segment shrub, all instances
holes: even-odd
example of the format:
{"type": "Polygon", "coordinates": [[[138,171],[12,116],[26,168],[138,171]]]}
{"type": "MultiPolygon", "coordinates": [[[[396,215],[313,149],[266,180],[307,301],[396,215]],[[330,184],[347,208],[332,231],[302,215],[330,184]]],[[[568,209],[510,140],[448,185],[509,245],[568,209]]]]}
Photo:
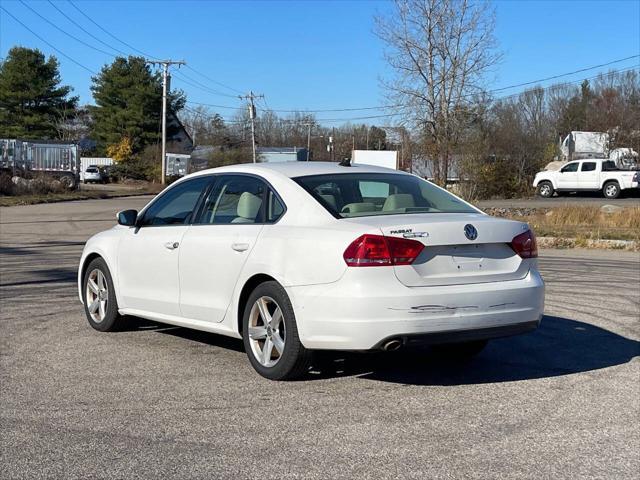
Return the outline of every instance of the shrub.
{"type": "Polygon", "coordinates": [[[64,185],[57,179],[53,177],[45,175],[39,175],[31,179],[27,179],[20,177],[13,178],[9,175],[4,173],[0,175],[0,195],[12,196],[25,195],[44,195],[54,193],[61,193],[65,191],[64,185]]]}

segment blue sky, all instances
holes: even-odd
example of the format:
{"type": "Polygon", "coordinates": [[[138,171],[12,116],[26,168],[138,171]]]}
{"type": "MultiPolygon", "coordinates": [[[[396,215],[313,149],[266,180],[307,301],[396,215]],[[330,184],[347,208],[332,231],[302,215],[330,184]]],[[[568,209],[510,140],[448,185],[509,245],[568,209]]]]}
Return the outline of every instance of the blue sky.
{"type": "MultiPolygon", "coordinates": [[[[322,109],[372,106],[386,103],[379,79],[391,74],[383,59],[383,46],[373,33],[373,15],[391,12],[391,3],[384,1],[142,1],[102,1],[76,0],[74,4],[114,35],[140,50],[158,57],[183,59],[199,72],[235,89],[231,90],[214,84],[189,69],[182,72],[231,98],[195,87],[174,76],[173,87],[184,89],[191,101],[233,106],[240,105],[236,91],[252,90],[265,94],[268,107],[282,109],[322,109]]],[[[640,53],[640,0],[623,1],[495,1],[497,21],[496,35],[505,58],[489,79],[491,89],[563,73],[640,53]]],[[[17,44],[38,48],[59,58],[64,82],[73,86],[83,103],[91,102],[89,73],[62,56],[0,10],[0,56],[4,57],[10,47],[17,44]]],[[[0,5],[53,45],[91,70],[98,71],[111,57],[92,50],[59,32],[16,0],[0,0],[0,5]]],[[[70,33],[93,45],[106,49],[67,20],[46,1],[28,1],[29,6],[70,33]]],[[[129,49],[100,31],[65,1],[55,1],[57,7],[105,42],[125,51],[129,49]]],[[[340,113],[340,118],[376,115],[377,111],[340,113]]],[[[640,64],[635,58],[612,68],[627,68],[640,64]]],[[[562,81],[575,80],[598,73],[594,71],[568,77],[562,81]]],[[[336,118],[336,113],[325,113],[317,116],[336,118]]],[[[218,109],[225,117],[233,111],[218,109]]],[[[521,88],[504,92],[515,93],[521,88]]]]}

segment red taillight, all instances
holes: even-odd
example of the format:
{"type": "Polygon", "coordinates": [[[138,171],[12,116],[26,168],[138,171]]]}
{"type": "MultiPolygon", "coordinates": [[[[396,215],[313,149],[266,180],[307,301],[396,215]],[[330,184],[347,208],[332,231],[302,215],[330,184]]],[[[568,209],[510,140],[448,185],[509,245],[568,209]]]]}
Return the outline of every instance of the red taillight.
{"type": "Polygon", "coordinates": [[[513,250],[522,258],[536,258],[538,255],[538,251],[536,239],[534,234],[531,230],[527,230],[527,231],[514,237],[510,244],[513,250]]]}
{"type": "Polygon", "coordinates": [[[409,265],[414,261],[423,249],[424,245],[418,241],[378,235],[364,234],[352,242],[344,252],[343,257],[347,265],[355,267],[370,266],[401,265],[409,265]]]}

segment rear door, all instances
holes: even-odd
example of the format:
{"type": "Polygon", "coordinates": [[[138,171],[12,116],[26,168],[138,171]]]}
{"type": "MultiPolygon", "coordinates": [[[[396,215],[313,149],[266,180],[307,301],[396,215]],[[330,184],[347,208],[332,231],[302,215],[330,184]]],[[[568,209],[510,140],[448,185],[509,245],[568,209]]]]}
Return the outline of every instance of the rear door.
{"type": "Polygon", "coordinates": [[[182,316],[191,319],[217,323],[223,320],[231,299],[239,275],[248,258],[265,223],[272,223],[284,210],[274,208],[275,194],[261,178],[251,175],[220,175],[204,202],[196,220],[183,237],[180,255],[180,305],[182,316]]]}
{"type": "Polygon", "coordinates": [[[580,169],[578,175],[578,185],[579,189],[599,189],[599,173],[597,170],[597,162],[593,161],[588,161],[586,160],[581,162],[580,169]]]}

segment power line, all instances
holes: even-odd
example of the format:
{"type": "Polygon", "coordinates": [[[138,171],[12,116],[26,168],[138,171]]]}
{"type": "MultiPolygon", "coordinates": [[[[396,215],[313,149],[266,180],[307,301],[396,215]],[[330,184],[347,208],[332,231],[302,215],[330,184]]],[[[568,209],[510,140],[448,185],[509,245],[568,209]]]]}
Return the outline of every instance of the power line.
{"type": "Polygon", "coordinates": [[[82,15],[93,24],[102,31],[108,35],[112,38],[124,45],[130,49],[148,58],[152,59],[157,60],[157,56],[150,55],[142,51],[127,43],[118,37],[114,35],[104,28],[85,13],[71,0],[67,0],[69,4],[82,15]]]}
{"type": "MultiPolygon", "coordinates": [[[[103,27],[90,17],[83,11],[71,0],[67,0],[69,4],[89,21],[112,38],[124,45],[133,51],[150,59],[158,60],[157,56],[149,54],[141,50],[126,42],[103,27]]],[[[239,90],[235,89],[215,80],[192,67],[186,64],[186,67],[202,77],[218,85],[231,90],[237,93],[243,93],[239,90]]],[[[218,95],[228,96],[234,98],[236,96],[221,93],[209,88],[208,86],[182,73],[183,77],[208,89],[209,93],[214,93],[218,95]]],[[[120,52],[122,51],[112,47],[111,48],[120,52]]]]}
{"type": "MultiPolygon", "coordinates": [[[[539,79],[489,90],[482,93],[496,93],[514,88],[531,85],[576,74],[595,69],[600,68],[640,57],[640,55],[634,55],[623,58],[569,72],[539,79]]],[[[281,113],[318,113],[341,112],[369,110],[382,110],[390,108],[399,108],[409,106],[401,104],[395,104],[391,105],[385,105],[362,107],[327,109],[305,110],[270,109],[271,111],[281,113]]],[[[470,97],[478,94],[475,93],[462,95],[458,98],[470,97]]]]}
{"type": "Polygon", "coordinates": [[[50,5],[54,8],[70,22],[92,38],[100,43],[105,46],[125,56],[125,57],[129,55],[127,53],[112,46],[112,45],[108,44],[87,30],[81,25],[68,15],[62,10],[53,2],[51,0],[47,0],[50,5]]]}
{"type": "Polygon", "coordinates": [[[3,11],[21,25],[27,30],[59,54],[90,73],[95,75],[98,73],[87,67],[68,55],[63,52],[43,38],[22,22],[7,10],[0,5],[0,9],[3,11]]]}
{"type": "Polygon", "coordinates": [[[505,90],[534,84],[576,74],[595,69],[600,68],[625,61],[636,58],[640,57],[640,55],[634,55],[628,57],[589,67],[576,70],[572,72],[566,73],[532,81],[522,83],[500,88],[491,90],[490,92],[494,93],[505,90]]]}
{"type": "Polygon", "coordinates": [[[78,38],[59,27],[54,23],[49,20],[43,16],[31,7],[23,0],[19,0],[21,4],[27,8],[36,15],[47,23],[52,26],[59,31],[78,42],[94,50],[109,56],[115,56],[110,52],[108,52],[92,45],[78,38]]]}
{"type": "Polygon", "coordinates": [[[210,88],[198,81],[189,77],[183,73],[181,71],[177,78],[189,85],[204,91],[208,93],[227,97],[232,98],[237,98],[237,95],[228,94],[214,90],[210,88]]]}
{"type": "Polygon", "coordinates": [[[226,88],[239,94],[242,94],[243,92],[239,90],[224,84],[220,82],[215,80],[208,76],[200,72],[192,67],[187,65],[187,68],[204,78],[222,87],[226,88]]]}
{"type": "MultiPolygon", "coordinates": [[[[550,85],[545,87],[539,87],[543,90],[547,90],[572,85],[604,76],[609,76],[615,74],[619,74],[634,70],[639,67],[634,67],[627,68],[599,74],[589,77],[579,79],[563,83],[550,85]]],[[[373,119],[378,118],[387,118],[400,115],[396,113],[346,118],[327,118],[315,119],[316,123],[344,122],[373,119]]],[[[496,101],[502,101],[522,95],[526,90],[500,97],[493,99],[496,101]]],[[[302,124],[309,121],[308,119],[280,119],[281,122],[285,123],[302,124]]],[[[186,103],[208,106],[214,106],[216,105],[188,101],[186,103]]],[[[296,110],[286,111],[292,113],[297,113],[304,114],[313,112],[296,110]]],[[[226,106],[216,106],[220,108],[234,108],[226,106]]],[[[276,112],[279,110],[269,110],[276,112]]],[[[244,122],[234,122],[237,123],[246,123],[244,122]]],[[[400,105],[406,107],[409,105],[400,105]]],[[[212,115],[207,118],[213,118],[212,115]]],[[[232,121],[229,123],[235,123],[232,121]]]]}

